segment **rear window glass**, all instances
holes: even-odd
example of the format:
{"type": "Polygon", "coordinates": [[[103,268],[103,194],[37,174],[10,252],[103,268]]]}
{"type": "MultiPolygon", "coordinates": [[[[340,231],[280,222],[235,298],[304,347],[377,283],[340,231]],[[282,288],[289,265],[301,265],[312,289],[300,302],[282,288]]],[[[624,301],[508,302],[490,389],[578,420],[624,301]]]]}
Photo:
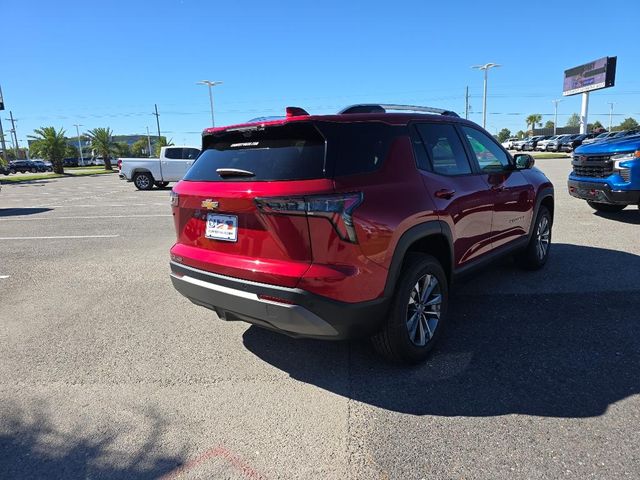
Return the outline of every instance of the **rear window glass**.
{"type": "Polygon", "coordinates": [[[325,177],[325,140],[318,130],[310,123],[291,123],[286,125],[226,132],[205,140],[205,148],[183,179],[190,181],[271,181],[312,179],[325,177]],[[244,171],[242,175],[229,174],[231,170],[244,171]],[[221,168],[222,176],[216,171],[221,168]]]}
{"type": "Polygon", "coordinates": [[[359,123],[320,123],[319,128],[327,138],[328,144],[328,154],[334,167],[334,177],[373,172],[380,168],[388,152],[391,141],[398,134],[405,133],[398,127],[393,127],[386,124],[373,122],[363,122],[359,123]]]}

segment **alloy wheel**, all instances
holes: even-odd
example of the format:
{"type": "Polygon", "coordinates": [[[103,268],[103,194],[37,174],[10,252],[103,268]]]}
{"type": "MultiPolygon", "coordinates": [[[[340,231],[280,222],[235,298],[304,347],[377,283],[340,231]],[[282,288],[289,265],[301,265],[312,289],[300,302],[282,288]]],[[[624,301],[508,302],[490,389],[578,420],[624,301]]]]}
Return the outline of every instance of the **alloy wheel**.
{"type": "Polygon", "coordinates": [[[538,257],[540,260],[544,259],[548,252],[550,243],[550,224],[549,220],[546,216],[542,216],[538,224],[536,232],[536,250],[538,257]]]}
{"type": "Polygon", "coordinates": [[[433,337],[439,322],[441,313],[442,296],[440,286],[436,276],[427,273],[418,280],[411,291],[407,308],[406,321],[409,338],[414,345],[421,347],[425,346],[433,337]]]}

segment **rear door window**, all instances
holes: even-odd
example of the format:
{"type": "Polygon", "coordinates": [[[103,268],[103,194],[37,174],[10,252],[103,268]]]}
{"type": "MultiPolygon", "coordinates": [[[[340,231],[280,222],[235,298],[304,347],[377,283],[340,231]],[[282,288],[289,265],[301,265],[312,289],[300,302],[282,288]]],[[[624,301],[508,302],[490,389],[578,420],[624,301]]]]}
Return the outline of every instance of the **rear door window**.
{"type": "Polygon", "coordinates": [[[205,139],[205,148],[184,177],[188,181],[271,181],[316,179],[325,177],[325,139],[312,123],[297,122],[283,125],[264,127],[254,127],[228,131],[205,139]],[[232,169],[250,172],[240,176],[226,175],[222,176],[217,173],[218,169],[232,169]]]}
{"type": "Polygon", "coordinates": [[[454,126],[450,124],[432,123],[434,124],[421,124],[415,125],[418,131],[430,161],[433,172],[438,174],[451,176],[468,174],[472,173],[471,167],[463,146],[454,126]]]}
{"type": "Polygon", "coordinates": [[[172,148],[166,148],[165,151],[165,158],[172,159],[182,159],[182,155],[183,149],[178,147],[174,147],[172,148]]]}

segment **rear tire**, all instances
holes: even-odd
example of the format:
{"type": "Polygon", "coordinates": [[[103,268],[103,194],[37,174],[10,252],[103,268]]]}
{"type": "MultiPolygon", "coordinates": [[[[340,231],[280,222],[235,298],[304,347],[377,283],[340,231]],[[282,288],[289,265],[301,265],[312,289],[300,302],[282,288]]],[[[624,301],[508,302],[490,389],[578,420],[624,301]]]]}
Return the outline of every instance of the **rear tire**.
{"type": "Polygon", "coordinates": [[[616,213],[621,211],[627,206],[625,205],[611,204],[607,204],[590,201],[587,202],[589,206],[597,211],[609,213],[616,213]]]}
{"type": "Polygon", "coordinates": [[[546,207],[541,205],[535,222],[530,240],[525,250],[518,255],[517,259],[520,266],[528,270],[536,270],[542,268],[545,264],[549,255],[551,245],[552,223],[552,218],[550,212],[546,207]]]}
{"type": "Polygon", "coordinates": [[[151,190],[154,184],[154,180],[151,174],[147,172],[140,172],[142,173],[137,173],[134,177],[133,181],[135,186],[140,190],[151,190]]]}
{"type": "Polygon", "coordinates": [[[387,319],[380,332],[372,337],[372,343],[376,351],[392,362],[412,364],[423,361],[427,358],[438,339],[446,323],[448,300],[448,287],[447,278],[439,262],[432,256],[420,254],[411,254],[407,258],[398,282],[387,319]]]}

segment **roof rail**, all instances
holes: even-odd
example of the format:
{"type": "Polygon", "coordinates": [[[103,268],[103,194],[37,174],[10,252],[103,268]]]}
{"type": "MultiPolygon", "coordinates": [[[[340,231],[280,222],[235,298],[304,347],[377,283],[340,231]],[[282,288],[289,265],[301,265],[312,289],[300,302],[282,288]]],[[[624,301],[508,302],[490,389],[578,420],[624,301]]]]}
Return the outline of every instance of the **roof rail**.
{"type": "Polygon", "coordinates": [[[431,107],[393,104],[357,104],[345,108],[338,113],[341,114],[370,113],[386,113],[390,110],[395,111],[406,111],[427,113],[445,115],[459,117],[455,112],[443,109],[431,107]]]}

